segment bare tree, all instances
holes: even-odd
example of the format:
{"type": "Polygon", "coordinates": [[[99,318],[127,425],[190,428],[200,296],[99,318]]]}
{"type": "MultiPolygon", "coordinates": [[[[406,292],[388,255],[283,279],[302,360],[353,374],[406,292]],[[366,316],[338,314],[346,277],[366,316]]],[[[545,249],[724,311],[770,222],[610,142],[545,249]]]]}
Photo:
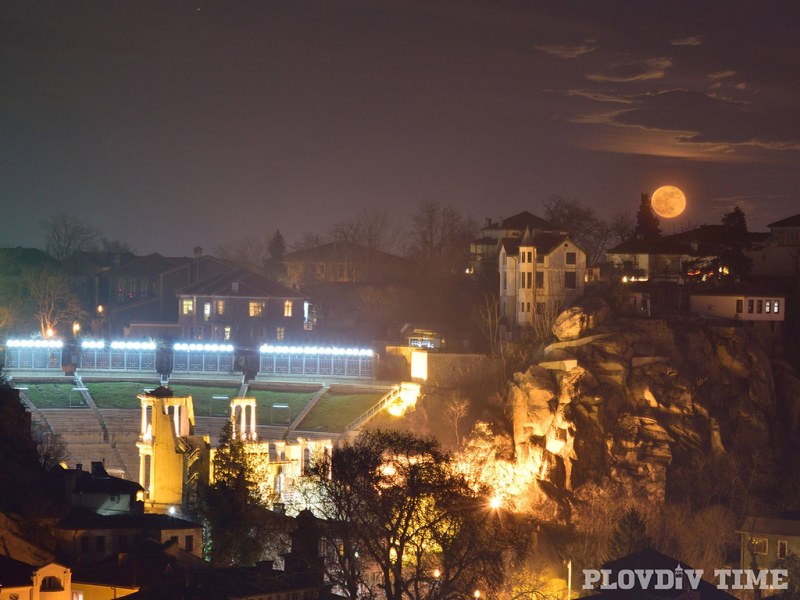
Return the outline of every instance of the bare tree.
{"type": "Polygon", "coordinates": [[[461,419],[467,415],[469,407],[469,400],[460,396],[453,394],[447,402],[445,409],[445,414],[452,424],[454,428],[455,439],[457,444],[461,444],[461,438],[459,430],[459,426],[461,419]]]}
{"type": "Polygon", "coordinates": [[[306,231],[307,232],[302,233],[299,239],[293,243],[291,247],[293,251],[298,251],[316,247],[327,242],[327,238],[323,234],[322,237],[319,233],[306,231]]]}
{"type": "Polygon", "coordinates": [[[33,269],[25,268],[21,273],[23,292],[27,298],[34,316],[39,323],[40,329],[43,336],[54,330],[60,322],[78,320],[84,315],[79,300],[70,287],[68,278],[63,274],[48,268],[33,269]]]}
{"type": "Polygon", "coordinates": [[[618,213],[611,219],[610,224],[611,244],[620,244],[634,238],[636,225],[634,218],[629,213],[618,213]]]}
{"type": "Polygon", "coordinates": [[[476,305],[473,312],[473,318],[479,330],[488,343],[490,354],[497,357],[502,357],[504,347],[501,335],[500,326],[502,317],[501,308],[501,302],[498,296],[494,294],[485,294],[481,303],[476,305]]]}
{"type": "Polygon", "coordinates": [[[425,200],[420,202],[412,216],[412,227],[409,237],[411,241],[410,254],[416,259],[425,261],[442,271],[452,273],[462,273],[468,259],[469,242],[475,235],[477,227],[474,221],[450,206],[444,205],[435,200],[425,200]]]}
{"type": "Polygon", "coordinates": [[[571,238],[587,253],[587,264],[594,264],[602,258],[608,243],[612,236],[611,228],[608,223],[597,217],[593,209],[582,205],[577,199],[564,198],[554,194],[542,202],[545,209],[545,217],[558,228],[568,232],[571,238]]]}
{"type": "Polygon", "coordinates": [[[96,248],[100,234],[97,229],[81,221],[73,215],[61,213],[39,223],[46,233],[46,252],[58,260],[63,260],[79,251],[86,251],[96,248]]]}
{"type": "Polygon", "coordinates": [[[402,230],[386,209],[371,205],[364,209],[353,219],[338,223],[331,229],[330,236],[335,242],[343,242],[356,244],[374,250],[390,253],[396,252],[402,240],[402,230]]]}
{"type": "Polygon", "coordinates": [[[218,257],[238,267],[256,270],[260,269],[268,256],[267,240],[255,235],[249,235],[233,243],[216,247],[215,252],[218,257]]]}
{"type": "Polygon", "coordinates": [[[61,434],[44,431],[39,431],[37,438],[37,450],[40,465],[47,471],[69,458],[69,454],[66,443],[61,434]]]}

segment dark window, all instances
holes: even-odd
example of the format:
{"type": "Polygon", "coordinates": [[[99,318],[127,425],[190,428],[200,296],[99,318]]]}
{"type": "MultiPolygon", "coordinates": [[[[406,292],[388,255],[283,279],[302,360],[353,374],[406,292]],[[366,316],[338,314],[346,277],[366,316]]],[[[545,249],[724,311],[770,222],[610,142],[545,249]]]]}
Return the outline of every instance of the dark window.
{"type": "Polygon", "coordinates": [[[126,550],[128,546],[128,539],[127,535],[120,535],[119,538],[119,546],[120,550],[126,550]]]}
{"type": "Polygon", "coordinates": [[[748,314],[753,314],[754,310],[754,302],[751,298],[749,301],[748,299],[748,314]]]}
{"type": "Polygon", "coordinates": [[[188,552],[193,552],[193,535],[187,535],[185,538],[185,550],[188,552]]]}
{"type": "Polygon", "coordinates": [[[176,542],[177,543],[179,538],[178,537],[177,535],[174,535],[170,537],[170,541],[176,542]]]}
{"type": "Polygon", "coordinates": [[[571,272],[565,272],[565,288],[571,290],[575,290],[577,287],[577,275],[575,271],[571,272]]]}
{"type": "Polygon", "coordinates": [[[536,284],[536,289],[543,289],[544,285],[544,279],[543,277],[544,273],[540,271],[538,271],[535,278],[536,284]]]}
{"type": "Polygon", "coordinates": [[[97,553],[98,552],[104,552],[105,548],[105,536],[97,536],[96,538],[96,542],[95,544],[97,553]]]}
{"type": "Polygon", "coordinates": [[[762,314],[763,310],[763,300],[757,300],[757,311],[756,309],[757,314],[762,314]]]}
{"type": "Polygon", "coordinates": [[[741,299],[737,299],[736,304],[736,313],[741,314],[743,311],[743,300],[741,299]]]}
{"type": "Polygon", "coordinates": [[[577,263],[577,256],[576,252],[567,252],[566,255],[566,264],[569,265],[576,265],[577,263]]]}
{"type": "Polygon", "coordinates": [[[88,553],[89,551],[90,538],[87,536],[85,536],[80,539],[80,549],[81,553],[88,553]]]}
{"type": "Polygon", "coordinates": [[[777,545],[777,558],[782,559],[787,558],[788,552],[788,541],[784,540],[778,540],[777,545]]]}

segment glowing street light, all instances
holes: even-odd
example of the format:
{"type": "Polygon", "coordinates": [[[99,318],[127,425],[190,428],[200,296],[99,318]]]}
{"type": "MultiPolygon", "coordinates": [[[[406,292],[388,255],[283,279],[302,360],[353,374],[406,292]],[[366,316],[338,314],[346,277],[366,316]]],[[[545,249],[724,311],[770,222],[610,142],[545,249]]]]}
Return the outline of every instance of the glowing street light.
{"type": "Polygon", "coordinates": [[[499,496],[494,496],[490,499],[489,503],[490,509],[491,507],[494,511],[500,508],[502,504],[502,498],[499,496]]]}
{"type": "Polygon", "coordinates": [[[80,332],[81,328],[81,326],[79,322],[75,321],[72,326],[72,330],[74,338],[75,337],[77,337],[80,332]]]}
{"type": "Polygon", "coordinates": [[[48,327],[45,333],[46,337],[50,338],[54,337],[55,333],[55,331],[52,327],[48,327]]]}
{"type": "Polygon", "coordinates": [[[481,591],[476,589],[473,594],[474,598],[477,600],[481,597],[481,591]]]}

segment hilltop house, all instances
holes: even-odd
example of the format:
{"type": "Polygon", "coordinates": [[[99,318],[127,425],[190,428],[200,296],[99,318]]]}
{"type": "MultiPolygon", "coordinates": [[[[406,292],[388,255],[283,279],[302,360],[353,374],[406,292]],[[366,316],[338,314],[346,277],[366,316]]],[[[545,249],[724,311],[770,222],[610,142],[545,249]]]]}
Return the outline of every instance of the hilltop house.
{"type": "Polygon", "coordinates": [[[183,339],[214,341],[233,341],[254,346],[263,342],[297,340],[303,332],[314,328],[307,299],[299,293],[283,285],[245,269],[239,269],[187,285],[178,291],[179,312],[178,321],[180,334],[183,339]]]}
{"type": "Polygon", "coordinates": [[[754,560],[760,569],[773,567],[778,560],[787,558],[790,553],[800,556],[800,519],[797,513],[789,513],[780,518],[754,517],[746,517],[740,528],[736,532],[740,537],[740,568],[745,569],[753,568],[754,560]]]}
{"type": "Polygon", "coordinates": [[[141,257],[106,270],[97,275],[97,289],[96,302],[97,318],[102,335],[119,336],[127,331],[141,337],[148,335],[156,336],[165,333],[174,333],[178,308],[177,291],[185,286],[232,272],[235,268],[211,256],[203,256],[201,248],[195,248],[195,257],[165,257],[156,253],[141,257]]]}
{"type": "Polygon", "coordinates": [[[556,233],[539,233],[534,236],[529,228],[521,238],[505,238],[501,240],[499,257],[501,314],[510,326],[532,326],[538,314],[552,314],[581,297],[584,292],[586,265],[586,253],[564,234],[556,233]]]}
{"type": "Polygon", "coordinates": [[[772,333],[780,332],[780,327],[785,318],[786,306],[786,295],[768,291],[768,289],[760,286],[733,285],[715,288],[705,289],[692,293],[689,300],[690,311],[703,317],[715,319],[726,319],[744,322],[751,326],[760,327],[772,333]]]}
{"type": "Polygon", "coordinates": [[[294,288],[319,283],[352,283],[377,282],[389,279],[403,278],[411,273],[412,265],[408,259],[393,255],[351,242],[332,242],[313,246],[286,254],[281,261],[285,268],[285,282],[294,288]]]}
{"type": "MultiPolygon", "coordinates": [[[[635,238],[622,243],[606,251],[607,260],[615,267],[616,276],[625,281],[645,281],[681,283],[689,277],[712,277],[716,275],[706,270],[730,246],[729,231],[724,225],[703,225],[695,229],[651,240],[635,238]]],[[[761,243],[767,237],[765,233],[750,232],[747,239],[750,244],[761,243]]]]}
{"type": "Polygon", "coordinates": [[[557,230],[550,222],[527,211],[523,211],[507,218],[500,218],[496,222],[488,218],[484,227],[480,229],[479,237],[470,243],[469,273],[495,272],[498,268],[498,262],[499,242],[504,239],[521,239],[526,230],[530,230],[533,236],[540,232],[553,232],[557,230]]]}
{"type": "Polygon", "coordinates": [[[797,278],[800,274],[800,213],[769,224],[770,233],[759,243],[753,244],[750,250],[746,253],[752,260],[752,274],[759,276],[782,277],[797,278]]]}

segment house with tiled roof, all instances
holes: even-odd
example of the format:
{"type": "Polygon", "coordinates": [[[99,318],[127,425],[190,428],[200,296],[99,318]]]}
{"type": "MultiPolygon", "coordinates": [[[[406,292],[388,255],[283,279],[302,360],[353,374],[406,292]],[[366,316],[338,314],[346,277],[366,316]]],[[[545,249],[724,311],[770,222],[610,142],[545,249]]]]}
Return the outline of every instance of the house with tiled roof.
{"type": "Polygon", "coordinates": [[[98,277],[96,305],[104,308],[95,315],[104,336],[119,336],[127,332],[133,335],[174,337],[178,311],[177,289],[192,283],[233,271],[234,267],[214,257],[203,254],[201,248],[196,248],[194,257],[168,257],[155,253],[140,257],[106,270],[98,277]]]}
{"type": "Polygon", "coordinates": [[[583,296],[586,270],[586,253],[565,234],[541,232],[534,234],[528,228],[520,238],[504,238],[500,240],[499,260],[501,312],[509,327],[530,326],[537,320],[537,316],[553,315],[583,296]]]}
{"type": "Polygon", "coordinates": [[[791,553],[800,557],[800,515],[796,512],[789,512],[776,517],[747,516],[736,531],[740,538],[740,566],[743,570],[753,568],[754,561],[760,569],[774,567],[777,561],[787,558],[791,553]]]}
{"type": "Polygon", "coordinates": [[[553,232],[557,230],[551,222],[527,211],[523,211],[510,217],[500,218],[495,221],[489,218],[479,232],[479,236],[470,243],[469,271],[472,273],[493,272],[498,269],[499,244],[502,239],[520,240],[527,229],[534,234],[538,232],[553,232]]]}
{"type": "Polygon", "coordinates": [[[319,283],[352,283],[379,282],[394,278],[403,278],[412,272],[413,264],[407,259],[351,242],[338,241],[316,245],[286,254],[280,261],[285,268],[284,282],[293,287],[302,287],[319,283]]]}
{"type": "Polygon", "coordinates": [[[214,342],[231,341],[241,345],[256,345],[272,341],[296,341],[304,332],[313,328],[313,317],[306,297],[295,290],[246,269],[239,269],[183,286],[177,293],[179,305],[178,323],[181,338],[214,342]]]}
{"type": "MultiPolygon", "coordinates": [[[[722,225],[702,225],[691,230],[650,240],[637,238],[626,241],[606,251],[607,260],[615,267],[617,277],[625,281],[683,282],[688,276],[708,274],[702,272],[704,268],[712,264],[732,243],[729,229],[722,225]]],[[[763,242],[768,234],[755,232],[749,232],[747,238],[747,245],[753,245],[763,242]]]]}

